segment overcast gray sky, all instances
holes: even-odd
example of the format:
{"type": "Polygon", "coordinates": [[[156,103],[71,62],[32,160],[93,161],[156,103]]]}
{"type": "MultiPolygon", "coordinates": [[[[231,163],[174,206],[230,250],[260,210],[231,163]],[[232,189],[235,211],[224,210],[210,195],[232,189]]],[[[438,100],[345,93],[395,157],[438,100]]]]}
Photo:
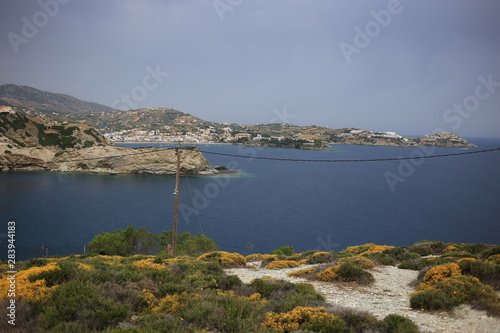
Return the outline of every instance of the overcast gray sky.
{"type": "Polygon", "coordinates": [[[443,129],[467,137],[500,137],[500,0],[392,0],[388,1],[286,0],[34,0],[0,0],[0,84],[9,83],[32,86],[45,91],[68,94],[84,100],[128,109],[127,105],[142,107],[172,107],[210,121],[250,124],[284,121],[301,125],[316,124],[333,128],[352,127],[383,131],[395,131],[404,135],[420,135],[443,129]]]}

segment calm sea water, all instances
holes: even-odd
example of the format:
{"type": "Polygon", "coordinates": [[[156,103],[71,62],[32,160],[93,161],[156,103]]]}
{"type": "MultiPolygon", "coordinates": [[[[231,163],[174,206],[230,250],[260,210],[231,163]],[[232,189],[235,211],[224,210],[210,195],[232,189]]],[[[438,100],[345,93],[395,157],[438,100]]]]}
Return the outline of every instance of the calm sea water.
{"type": "MultiPolygon", "coordinates": [[[[292,245],[298,251],[317,249],[338,251],[348,246],[370,242],[392,245],[408,245],[423,239],[438,239],[442,241],[500,243],[500,151],[487,153],[407,162],[319,163],[270,161],[205,154],[213,165],[225,165],[242,171],[241,175],[221,177],[181,177],[179,232],[204,233],[215,240],[221,250],[265,253],[284,245],[292,245]]],[[[89,243],[95,234],[124,228],[130,224],[158,233],[172,227],[175,176],[127,175],[118,176],[33,172],[29,173],[0,173],[1,258],[5,260],[7,221],[16,221],[16,242],[18,259],[40,256],[42,244],[48,249],[49,255],[83,253],[84,245],[89,243]]],[[[333,151],[310,151],[270,148],[255,148],[227,145],[204,145],[202,150],[242,155],[305,159],[364,159],[462,152],[500,146],[500,139],[471,139],[479,148],[414,148],[337,145],[333,151]]]]}

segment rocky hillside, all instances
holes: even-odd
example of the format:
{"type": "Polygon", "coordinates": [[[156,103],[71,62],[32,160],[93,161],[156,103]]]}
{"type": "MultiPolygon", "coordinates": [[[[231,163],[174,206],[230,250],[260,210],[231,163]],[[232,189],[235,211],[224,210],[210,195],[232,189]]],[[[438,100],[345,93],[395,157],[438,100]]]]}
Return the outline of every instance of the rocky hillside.
{"type": "MultiPolygon", "coordinates": [[[[44,148],[7,148],[5,143],[0,143],[0,152],[8,149],[9,153],[0,154],[0,171],[41,171],[76,172],[106,174],[141,174],[174,175],[176,171],[176,149],[136,148],[138,149],[110,146],[99,146],[81,149],[72,149],[56,153],[44,148]]],[[[210,175],[231,172],[223,169],[212,167],[206,158],[200,153],[198,148],[188,149],[181,149],[181,174],[210,175]]]]}
{"type": "MultiPolygon", "coordinates": [[[[40,119],[32,118],[13,112],[0,112],[0,171],[14,171],[18,170],[33,171],[49,171],[117,174],[175,174],[177,159],[175,149],[130,148],[110,146],[104,137],[91,127],[87,125],[55,125],[47,123],[40,119]]],[[[184,148],[181,152],[181,172],[185,174],[216,174],[230,171],[213,168],[208,161],[198,149],[184,148]]]]}
{"type": "Polygon", "coordinates": [[[23,86],[11,84],[0,85],[0,105],[6,105],[23,109],[23,108],[41,112],[50,112],[70,114],[102,113],[115,111],[115,109],[97,103],[87,102],[65,94],[59,94],[43,91],[27,86],[23,86]]]}
{"type": "MultiPolygon", "coordinates": [[[[156,130],[164,130],[172,128],[175,130],[185,130],[190,131],[201,125],[211,126],[215,124],[171,108],[144,108],[140,109],[127,111],[121,111],[96,115],[93,117],[87,117],[87,122],[104,131],[116,131],[126,129],[137,129],[149,131],[156,130]]],[[[75,115],[74,117],[79,117],[75,115]]]]}
{"type": "Polygon", "coordinates": [[[80,149],[81,148],[108,144],[105,138],[94,129],[87,125],[74,125],[70,124],[64,125],[56,125],[52,123],[46,122],[41,119],[11,112],[0,112],[0,142],[4,142],[19,147],[44,147],[54,150],[62,150],[72,148],[80,149]]]}

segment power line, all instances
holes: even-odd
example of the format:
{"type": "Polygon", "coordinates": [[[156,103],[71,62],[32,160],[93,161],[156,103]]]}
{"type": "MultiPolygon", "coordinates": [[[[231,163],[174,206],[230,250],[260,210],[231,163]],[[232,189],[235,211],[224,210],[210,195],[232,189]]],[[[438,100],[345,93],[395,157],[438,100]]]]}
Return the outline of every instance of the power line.
{"type": "MultiPolygon", "coordinates": [[[[71,160],[53,161],[34,162],[28,163],[17,163],[14,165],[19,166],[29,166],[33,165],[54,164],[78,162],[80,162],[94,160],[100,160],[107,159],[124,157],[129,156],[139,155],[155,153],[162,150],[164,150],[160,148],[149,151],[141,152],[124,154],[99,157],[87,158],[71,160]]],[[[165,148],[168,149],[173,149],[171,148],[165,148]]]]}
{"type": "Polygon", "coordinates": [[[352,162],[375,162],[388,161],[409,160],[425,158],[427,159],[431,158],[435,158],[455,156],[473,154],[484,153],[489,152],[496,151],[500,150],[500,147],[497,148],[475,151],[456,153],[447,154],[409,157],[386,158],[370,159],[348,159],[344,160],[340,159],[298,159],[284,158],[249,156],[238,155],[232,154],[213,152],[208,151],[200,150],[200,152],[208,154],[219,155],[239,158],[243,158],[265,160],[281,161],[304,162],[320,162],[324,163],[329,162],[329,163],[352,162]]]}
{"type": "MultiPolygon", "coordinates": [[[[360,162],[374,162],[393,161],[406,160],[425,159],[447,157],[491,152],[500,150],[500,147],[497,148],[448,154],[408,157],[385,158],[371,159],[302,159],[282,158],[270,157],[248,156],[200,150],[201,153],[224,156],[239,158],[279,161],[300,162],[310,162],[333,163],[360,162]]],[[[30,166],[48,164],[55,164],[66,163],[81,162],[93,160],[100,160],[130,156],[155,153],[164,149],[173,149],[171,148],[159,148],[150,151],[108,156],[58,161],[37,162],[25,163],[16,163],[15,166],[30,166]]]]}

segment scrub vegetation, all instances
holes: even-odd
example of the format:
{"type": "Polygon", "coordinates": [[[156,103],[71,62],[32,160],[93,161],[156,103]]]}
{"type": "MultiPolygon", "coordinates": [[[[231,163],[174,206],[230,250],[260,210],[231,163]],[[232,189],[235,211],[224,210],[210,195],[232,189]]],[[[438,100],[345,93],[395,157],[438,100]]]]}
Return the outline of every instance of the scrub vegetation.
{"type": "MultiPolygon", "coordinates": [[[[421,242],[409,247],[391,247],[368,244],[338,252],[311,251],[286,255],[279,251],[273,255],[252,254],[246,257],[236,253],[218,251],[214,242],[202,235],[185,235],[180,238],[178,255],[174,257],[161,250],[170,240],[171,232],[155,235],[144,230],[131,227],[123,230],[96,235],[92,241],[89,254],[55,258],[34,258],[17,264],[16,287],[16,330],[30,332],[273,332],[419,332],[418,326],[406,317],[390,315],[380,321],[369,313],[328,305],[309,283],[296,283],[268,278],[255,279],[250,283],[243,283],[236,275],[227,275],[223,269],[243,267],[249,262],[261,261],[267,269],[280,269],[311,264],[316,266],[301,267],[289,274],[327,283],[354,284],[370,284],[374,280],[370,270],[379,265],[398,265],[402,268],[420,270],[415,292],[411,297],[411,306],[418,311],[450,310],[460,304],[472,304],[493,316],[500,316],[500,302],[496,292],[500,286],[499,246],[478,244],[446,244],[439,242],[421,242]]],[[[2,263],[1,290],[8,290],[7,265],[2,263]]],[[[3,313],[11,300],[4,294],[0,304],[3,313]]],[[[2,332],[10,329],[4,320],[0,325],[2,332]]]]}

